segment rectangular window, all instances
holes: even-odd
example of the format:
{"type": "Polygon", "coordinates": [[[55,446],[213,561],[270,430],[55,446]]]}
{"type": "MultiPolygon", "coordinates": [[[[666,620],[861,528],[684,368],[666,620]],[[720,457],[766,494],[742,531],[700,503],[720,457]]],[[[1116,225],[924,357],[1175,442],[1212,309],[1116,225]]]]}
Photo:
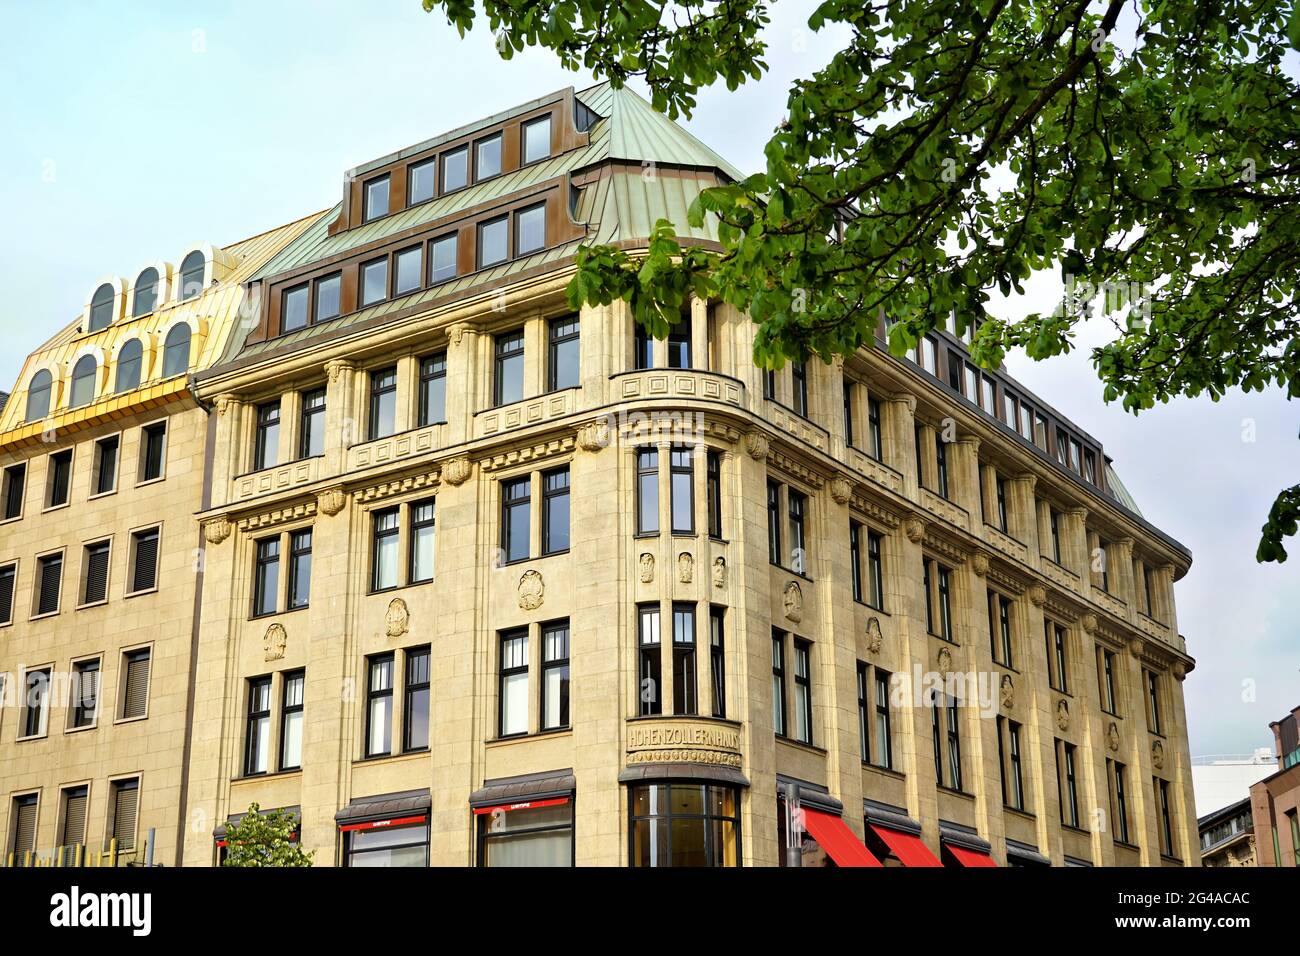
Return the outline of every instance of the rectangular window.
{"type": "Polygon", "coordinates": [[[658,456],[657,450],[653,448],[641,448],[637,452],[637,535],[654,534],[659,533],[658,456]]]}
{"type": "Polygon", "coordinates": [[[936,486],[935,491],[942,497],[948,500],[949,496],[948,464],[947,457],[947,443],[943,437],[942,432],[935,430],[936,475],[936,486]]]}
{"type": "Polygon", "coordinates": [[[867,545],[866,590],[864,597],[865,602],[872,607],[879,610],[883,610],[883,575],[882,536],[876,532],[867,529],[866,535],[867,545]]]}
{"type": "Polygon", "coordinates": [[[116,489],[120,436],[112,435],[96,441],[93,468],[93,494],[98,495],[108,494],[116,489]]]}
{"type": "Polygon", "coordinates": [[[860,752],[860,760],[864,765],[870,762],[870,729],[871,723],[869,713],[870,706],[868,689],[869,685],[869,665],[859,661],[856,666],[856,675],[860,752]]]}
{"type": "Polygon", "coordinates": [[[638,679],[639,715],[644,716],[661,714],[661,670],[662,666],[661,647],[660,609],[658,605],[640,605],[638,609],[638,679]]]}
{"type": "Polygon", "coordinates": [[[3,483],[4,521],[20,517],[23,511],[25,487],[26,463],[20,463],[5,468],[3,475],[3,483]]]}
{"type": "Polygon", "coordinates": [[[1010,787],[1010,806],[1023,811],[1026,807],[1023,780],[1021,741],[1021,725],[1012,721],[1007,721],[1008,741],[1009,777],[1010,787]]]}
{"type": "Polygon", "coordinates": [[[688,369],[692,368],[691,317],[687,310],[670,329],[667,343],[668,349],[668,368],[688,369]]]}
{"type": "Polygon", "coordinates": [[[359,308],[387,299],[388,275],[388,258],[385,257],[364,263],[360,267],[359,308]]]}
{"type": "Polygon", "coordinates": [[[313,532],[309,527],[290,533],[289,573],[287,605],[290,610],[307,607],[310,601],[312,558],[313,532]]]}
{"type": "Polygon", "coordinates": [[[457,234],[453,234],[433,240],[431,247],[431,283],[435,285],[446,281],[455,277],[458,272],[458,261],[457,234]]]}
{"type": "Polygon", "coordinates": [[[368,658],[367,706],[366,711],[366,757],[386,756],[391,753],[392,743],[394,656],[389,654],[368,658]]]}
{"type": "Polygon", "coordinates": [[[36,850],[36,841],[38,805],[39,794],[27,794],[13,798],[11,816],[11,846],[16,865],[29,865],[28,855],[36,850]]]}
{"type": "Polygon", "coordinates": [[[568,867],[573,865],[574,853],[573,804],[567,797],[531,804],[527,802],[496,808],[478,808],[474,811],[479,839],[478,865],[487,868],[512,867],[568,867]]]}
{"type": "Polygon", "coordinates": [[[1097,546],[1092,556],[1092,561],[1099,585],[1102,591],[1109,593],[1109,572],[1108,568],[1109,544],[1105,539],[1098,537],[1097,546]]]}
{"type": "Polygon", "coordinates": [[[277,465],[280,423],[280,400],[258,406],[257,412],[253,468],[254,472],[277,465]]]}
{"type": "Polygon", "coordinates": [[[525,476],[520,478],[501,482],[501,547],[504,564],[528,559],[530,555],[530,517],[531,477],[525,476]]]}
{"type": "Polygon", "coordinates": [[[1094,453],[1090,450],[1084,450],[1083,455],[1083,475],[1086,480],[1095,485],[1097,483],[1096,478],[1096,459],[1094,453]]]}
{"type": "Polygon", "coordinates": [[[371,591],[379,591],[396,587],[398,582],[399,538],[399,511],[395,508],[374,512],[372,519],[373,526],[371,591]]]}
{"type": "Polygon", "coordinates": [[[577,315],[571,315],[551,320],[548,325],[548,390],[553,391],[575,387],[580,384],[580,323],[577,315]]]}
{"type": "Polygon", "coordinates": [[[570,693],[569,646],[570,634],[568,620],[543,625],[542,632],[541,707],[541,729],[545,731],[568,727],[570,719],[570,693]]]}
{"type": "Polygon", "coordinates": [[[1040,413],[1035,414],[1034,434],[1033,441],[1039,448],[1045,451],[1047,450],[1048,436],[1048,422],[1044,415],[1040,413]]]}
{"type": "Polygon", "coordinates": [[[36,579],[37,583],[34,612],[35,616],[58,613],[60,606],[63,554],[59,552],[38,558],[36,579]]]}
{"type": "Polygon", "coordinates": [[[813,741],[813,715],[810,666],[811,646],[809,642],[797,638],[793,640],[794,655],[794,715],[795,719],[794,740],[811,745],[813,741]]]}
{"type": "Polygon", "coordinates": [[[515,215],[515,236],[514,255],[518,257],[544,248],[546,244],[546,205],[542,203],[518,211],[515,215]]]}
{"type": "Polygon", "coordinates": [[[808,389],[807,368],[804,362],[791,362],[792,392],[792,406],[794,411],[802,417],[808,417],[808,389]]]}
{"type": "Polygon", "coordinates": [[[151,666],[151,651],[147,648],[126,652],[123,656],[123,666],[125,677],[125,685],[122,692],[121,719],[142,718],[147,715],[151,666]]]}
{"type": "Polygon", "coordinates": [[[30,737],[45,736],[48,728],[49,691],[51,672],[49,668],[25,671],[24,686],[25,693],[23,702],[22,737],[30,737]]]}
{"type": "Polygon", "coordinates": [[[694,449],[674,446],[670,452],[670,482],[672,534],[694,534],[693,465],[694,449]]]}
{"type": "Polygon", "coordinates": [[[868,415],[869,441],[867,450],[871,457],[878,461],[883,462],[882,424],[880,403],[877,399],[868,398],[868,415]]]}
{"type": "Polygon", "coordinates": [[[370,373],[368,440],[374,440],[392,435],[396,429],[397,375],[396,366],[370,373]]]}
{"type": "Polygon", "coordinates": [[[88,786],[66,788],[62,792],[63,817],[60,827],[59,842],[61,848],[60,861],[61,865],[70,866],[76,865],[75,848],[86,844],[86,830],[88,803],[88,786]]]}
{"type": "Polygon", "coordinates": [[[408,194],[407,199],[408,205],[415,205],[432,199],[435,194],[435,174],[436,164],[435,160],[431,159],[412,165],[408,168],[408,194]]]}
{"type": "Polygon", "coordinates": [[[446,422],[446,352],[440,352],[421,360],[420,368],[418,425],[421,427],[446,422]]]}
{"type": "Polygon", "coordinates": [[[477,262],[479,269],[508,260],[509,216],[502,216],[496,219],[478,224],[477,262]]]}
{"type": "Polygon", "coordinates": [[[1143,605],[1141,609],[1148,617],[1155,618],[1155,606],[1153,601],[1150,569],[1144,564],[1140,564],[1140,594],[1143,605]]]}
{"type": "Polygon", "coordinates": [[[935,764],[936,782],[939,787],[944,786],[944,763],[942,745],[942,728],[941,723],[942,697],[938,691],[931,691],[929,698],[929,703],[932,715],[932,746],[935,764]]]}
{"type": "Polygon", "coordinates": [[[875,765],[888,769],[892,768],[892,740],[889,701],[889,691],[892,675],[876,667],[875,672],[875,750],[875,765]]]}
{"type": "Polygon", "coordinates": [[[1066,628],[1048,619],[1044,619],[1044,628],[1047,650],[1049,686],[1062,693],[1068,693],[1068,661],[1067,632],[1066,628]]]}
{"type": "Polygon", "coordinates": [[[16,578],[16,563],[0,567],[0,624],[11,624],[13,619],[13,609],[16,578]]]}
{"type": "Polygon", "coordinates": [[[441,190],[443,194],[463,188],[468,184],[468,147],[461,147],[443,154],[441,158],[442,185],[441,190]]]}
{"type": "Polygon", "coordinates": [[[713,707],[712,716],[721,719],[726,717],[726,697],[724,629],[725,617],[725,609],[714,605],[710,610],[710,661],[711,691],[713,707]]]}
{"type": "Polygon", "coordinates": [[[74,662],[72,671],[69,725],[70,729],[80,729],[94,726],[98,717],[99,683],[101,664],[99,658],[74,662]]]}
{"type": "Polygon", "coordinates": [[[1158,735],[1162,733],[1162,729],[1160,705],[1160,687],[1158,674],[1146,670],[1145,675],[1147,687],[1148,705],[1148,724],[1150,732],[1158,735]]]}
{"type": "Polygon", "coordinates": [[[570,496],[569,469],[568,466],[542,474],[542,553],[546,555],[567,552],[570,546],[570,496]]]}
{"type": "Polygon", "coordinates": [[[776,377],[775,370],[769,369],[763,370],[763,398],[770,400],[775,400],[776,396],[776,377]]]}
{"type": "Polygon", "coordinates": [[[167,425],[165,421],[152,424],[142,427],[142,452],[140,464],[140,482],[156,480],[162,477],[165,470],[167,425]]]}
{"type": "Polygon", "coordinates": [[[1059,520],[1059,513],[1054,509],[1049,507],[1049,526],[1050,530],[1051,558],[1057,565],[1061,564],[1061,542],[1059,520]]]}
{"type": "Polygon", "coordinates": [[[113,781],[111,785],[110,803],[111,807],[111,839],[115,840],[119,851],[127,851],[135,849],[139,796],[139,777],[125,780],[113,781]]]}
{"type": "Polygon", "coordinates": [[[383,216],[389,212],[389,192],[390,180],[388,175],[384,175],[364,183],[363,221],[368,222],[383,216]]]}
{"type": "Polygon", "coordinates": [[[994,661],[1009,668],[1014,667],[1011,619],[1011,600],[1005,596],[991,590],[988,593],[988,603],[992,644],[992,656],[994,661]]]}
{"type": "Polygon", "coordinates": [[[697,713],[695,612],[691,604],[673,603],[673,665],[674,687],[674,713],[678,715],[693,715],[697,713]]]}
{"type": "Polygon", "coordinates": [[[341,311],[341,274],[336,273],[315,281],[315,301],[314,322],[322,322],[337,317],[341,311]]]}
{"type": "Polygon", "coordinates": [[[786,706],[785,643],[785,633],[774,628],[772,634],[772,710],[775,736],[785,737],[787,733],[786,706]]]}
{"type": "Polygon", "coordinates": [[[958,791],[962,790],[962,776],[959,713],[958,708],[958,699],[954,696],[947,696],[946,721],[950,782],[951,788],[958,791]]]}
{"type": "Polygon", "coordinates": [[[1169,781],[1159,778],[1153,778],[1160,811],[1160,845],[1161,853],[1168,857],[1175,857],[1173,838],[1174,831],[1172,807],[1169,790],[1169,781]]]}
{"type": "Polygon", "coordinates": [[[1100,653],[1099,676],[1102,709],[1109,714],[1118,715],[1118,702],[1114,654],[1110,650],[1101,649],[1100,653]]]}
{"type": "Polygon", "coordinates": [[[1075,746],[1059,739],[1056,742],[1060,796],[1061,824],[1071,827],[1079,828],[1078,795],[1075,760],[1075,746]]]}
{"type": "Polygon", "coordinates": [[[521,164],[527,164],[547,158],[550,154],[551,148],[551,119],[548,115],[525,123],[521,125],[522,151],[521,164]]]}
{"type": "Polygon", "coordinates": [[[992,415],[996,412],[995,394],[995,383],[989,376],[981,376],[981,391],[980,404],[984,411],[992,415]]]}
{"type": "Polygon", "coordinates": [[[790,569],[796,573],[805,574],[807,570],[805,529],[806,505],[806,496],[792,489],[787,489],[788,523],[789,539],[790,569]]]}
{"type": "Polygon", "coordinates": [[[946,367],[947,371],[947,383],[951,389],[961,394],[962,390],[962,377],[963,363],[959,352],[950,349],[947,353],[946,367]]]}
{"type": "Polygon", "coordinates": [[[863,568],[861,549],[861,541],[863,529],[859,523],[851,520],[850,525],[851,584],[853,599],[860,602],[864,601],[864,591],[862,574],[863,568]]]}
{"type": "Polygon", "coordinates": [[[271,676],[253,678],[248,681],[248,694],[244,772],[248,776],[267,773],[269,766],[271,688],[271,676]]]}
{"type": "Polygon", "coordinates": [[[286,673],[283,678],[280,727],[279,770],[284,771],[301,769],[303,734],[305,678],[305,671],[299,670],[286,673]]]}
{"type": "Polygon", "coordinates": [[[280,537],[276,536],[256,542],[254,593],[252,613],[254,617],[273,614],[277,611],[280,551],[280,537]]]}
{"type": "Polygon", "coordinates": [[[1126,783],[1125,775],[1126,769],[1124,765],[1116,761],[1107,760],[1111,767],[1110,776],[1112,789],[1114,824],[1113,830],[1116,840],[1122,843],[1129,844],[1129,838],[1126,783]]]}
{"type": "Polygon", "coordinates": [[[520,629],[500,633],[499,714],[499,737],[522,735],[528,733],[528,635],[526,629],[520,629]]]}
{"type": "Polygon", "coordinates": [[[995,475],[996,513],[997,527],[1004,533],[1008,533],[1008,511],[1007,507],[1006,480],[1000,475],[995,475]]]}
{"type": "Polygon", "coordinates": [[[846,445],[853,447],[855,439],[855,419],[853,398],[855,385],[850,379],[843,378],[843,423],[846,445]]]}
{"type": "Polygon", "coordinates": [[[654,368],[653,341],[645,326],[636,321],[634,331],[634,369],[639,370],[654,368]]]}
{"type": "Polygon", "coordinates": [[[282,291],[281,302],[281,333],[287,333],[305,327],[308,319],[309,291],[309,285],[305,283],[282,291]]]}
{"type": "Polygon", "coordinates": [[[435,572],[435,542],[436,526],[435,501],[431,499],[410,505],[409,511],[410,529],[408,583],[423,583],[433,579],[435,572]]]}
{"type": "Polygon", "coordinates": [[[96,604],[107,600],[107,593],[110,553],[110,542],[106,540],[86,545],[83,550],[80,604],[85,605],[96,604]]]}
{"type": "Polygon", "coordinates": [[[927,626],[929,633],[952,642],[951,593],[950,587],[951,573],[949,569],[930,558],[925,558],[923,566],[923,581],[927,595],[927,626]]]}
{"type": "Polygon", "coordinates": [[[498,335],[495,340],[494,405],[499,406],[516,402],[523,398],[524,361],[525,355],[524,334],[522,329],[514,332],[498,335]]]}
{"type": "Polygon", "coordinates": [[[157,587],[160,534],[160,528],[156,528],[142,530],[131,533],[130,575],[130,593],[135,594],[150,591],[157,587]]]}
{"type": "Polygon", "coordinates": [[[48,460],[46,506],[50,508],[68,504],[69,499],[73,451],[68,449],[49,455],[48,460]]]}
{"type": "Polygon", "coordinates": [[[478,141],[474,144],[475,152],[475,181],[478,182],[501,173],[502,147],[502,135],[498,133],[478,141]]]}
{"type": "Polygon", "coordinates": [[[326,401],[326,390],[322,388],[301,393],[301,408],[299,422],[299,440],[298,457],[301,459],[323,455],[324,449],[326,401]]]}
{"type": "Polygon", "coordinates": [[[429,744],[430,716],[430,647],[407,649],[405,653],[405,668],[403,722],[403,751],[408,752],[428,750],[429,744]]]}
{"type": "Polygon", "coordinates": [[[721,467],[722,457],[721,453],[715,450],[708,450],[706,457],[706,481],[708,516],[708,535],[715,539],[722,539],[722,510],[721,467]]]}

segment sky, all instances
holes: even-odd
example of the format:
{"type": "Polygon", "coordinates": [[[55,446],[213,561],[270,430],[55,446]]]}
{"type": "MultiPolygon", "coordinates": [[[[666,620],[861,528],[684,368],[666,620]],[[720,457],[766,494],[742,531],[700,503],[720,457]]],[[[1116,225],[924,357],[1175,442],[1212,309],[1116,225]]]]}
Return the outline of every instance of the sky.
{"type": "MultiPolygon", "coordinates": [[[[550,91],[591,83],[591,77],[563,71],[548,52],[529,51],[502,62],[483,24],[462,40],[439,13],[424,14],[419,0],[227,0],[220,2],[47,3],[36,0],[0,0],[0,211],[0,390],[11,391],[24,357],[76,315],[101,277],[132,277],[154,260],[175,261],[202,240],[223,246],[330,206],[340,198],[345,169],[550,91]]],[[[1135,417],[1101,402],[1101,386],[1088,362],[1088,348],[1105,340],[1106,325],[1099,320],[1081,327],[1076,352],[1041,363],[1010,355],[1010,372],[1099,440],[1148,519],[1192,549],[1195,564],[1176,589],[1180,628],[1198,665],[1184,683],[1193,756],[1246,753],[1273,744],[1268,725],[1300,703],[1300,539],[1288,565],[1258,565],[1253,558],[1259,529],[1275,494],[1300,475],[1296,412],[1280,392],[1178,401],[1135,417]]],[[[836,36],[807,30],[811,2],[779,3],[767,31],[769,73],[732,94],[721,87],[703,92],[687,128],[744,171],[759,169],[763,144],[782,115],[788,83],[822,65],[836,50],[836,36]]],[[[1060,295],[1059,280],[1039,275],[1029,284],[1024,311],[1049,308],[1060,295]]]]}

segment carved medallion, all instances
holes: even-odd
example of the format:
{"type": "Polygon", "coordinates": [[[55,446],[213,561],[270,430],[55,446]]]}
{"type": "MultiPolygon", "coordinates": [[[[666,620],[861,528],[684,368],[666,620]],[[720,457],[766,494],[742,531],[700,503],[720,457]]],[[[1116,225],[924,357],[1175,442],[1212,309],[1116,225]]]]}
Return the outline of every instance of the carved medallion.
{"type": "Polygon", "coordinates": [[[724,588],[726,585],[727,568],[724,556],[717,556],[714,560],[712,568],[712,574],[713,586],[716,588],[724,588]]]}
{"type": "Polygon", "coordinates": [[[693,579],[694,558],[689,552],[683,552],[678,555],[677,561],[679,582],[685,584],[691,583],[693,579]]]}
{"type": "Polygon", "coordinates": [[[751,431],[745,435],[745,443],[746,449],[751,458],[761,461],[767,458],[769,451],[769,439],[764,433],[757,431],[751,431]]]}
{"type": "Polygon", "coordinates": [[[318,493],[317,499],[319,510],[329,516],[337,515],[343,508],[346,502],[346,496],[341,488],[331,488],[318,493]]]}
{"type": "Polygon", "coordinates": [[[233,526],[228,519],[221,517],[204,523],[203,527],[205,538],[211,545],[219,545],[227,539],[233,530],[233,526]]]}
{"type": "Polygon", "coordinates": [[[1035,583],[1030,585],[1027,591],[1030,600],[1035,607],[1041,607],[1044,603],[1046,599],[1046,591],[1043,584],[1035,583]]]}
{"type": "Polygon", "coordinates": [[[1135,658],[1140,658],[1145,650],[1145,642],[1140,638],[1134,637],[1129,640],[1128,645],[1128,649],[1131,655],[1135,658]]]}
{"type": "Polygon", "coordinates": [[[1112,721],[1108,727],[1106,735],[1106,740],[1109,750],[1113,752],[1118,752],[1121,741],[1119,732],[1116,723],[1112,721]]]}
{"type": "Polygon", "coordinates": [[[655,567],[655,558],[653,554],[648,552],[643,552],[639,558],[639,575],[641,583],[652,583],[654,579],[655,567]]]}
{"type": "Polygon", "coordinates": [[[1063,731],[1068,729],[1070,719],[1070,715],[1068,705],[1065,700],[1059,700],[1056,709],[1056,722],[1059,729],[1063,731]]]}
{"type": "Polygon", "coordinates": [[[537,570],[530,570],[524,572],[519,581],[518,588],[518,606],[524,610],[534,610],[540,607],[544,601],[544,582],[542,576],[537,570]]]}
{"type": "Polygon", "coordinates": [[[868,651],[873,654],[877,653],[883,645],[883,633],[878,618],[873,616],[868,619],[866,630],[866,646],[868,651]]]}
{"type": "Polygon", "coordinates": [[[802,618],[802,609],[803,605],[802,592],[798,583],[790,580],[785,587],[783,592],[785,617],[793,622],[798,623],[802,618]]]}
{"type": "Polygon", "coordinates": [[[1164,768],[1164,748],[1161,740],[1155,740],[1152,744],[1152,752],[1151,757],[1153,767],[1158,770],[1164,768]]]}
{"type": "Polygon", "coordinates": [[[1186,676],[1187,670],[1183,662],[1175,660],[1171,665],[1170,670],[1176,681],[1182,682],[1186,676]]]}
{"type": "Polygon", "coordinates": [[[576,440],[579,447],[585,451],[596,453],[610,444],[610,427],[607,419],[600,419],[583,425],[577,429],[576,440]]]}
{"type": "Polygon", "coordinates": [[[264,654],[265,663],[283,659],[287,646],[287,634],[283,626],[278,623],[273,623],[268,626],[263,638],[264,654]]]}
{"type": "Polygon", "coordinates": [[[386,636],[390,638],[398,638],[408,633],[410,616],[408,607],[405,601],[400,597],[391,599],[385,614],[385,626],[386,636]]]}
{"type": "Polygon", "coordinates": [[[842,505],[848,502],[851,494],[852,486],[851,482],[841,476],[837,475],[831,479],[830,486],[830,492],[832,497],[835,502],[842,505]]]}
{"type": "Polygon", "coordinates": [[[452,486],[458,486],[464,483],[471,475],[473,468],[472,464],[466,457],[458,457],[445,462],[442,468],[442,475],[452,486]]]}

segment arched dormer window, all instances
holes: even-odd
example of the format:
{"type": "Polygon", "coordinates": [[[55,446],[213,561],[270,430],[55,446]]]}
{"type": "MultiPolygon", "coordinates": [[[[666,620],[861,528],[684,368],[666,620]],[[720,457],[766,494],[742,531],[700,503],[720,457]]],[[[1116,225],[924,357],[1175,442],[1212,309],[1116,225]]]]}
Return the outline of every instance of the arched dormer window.
{"type": "Polygon", "coordinates": [[[95,398],[95,380],[97,368],[97,363],[92,355],[86,355],[77,361],[72,374],[69,398],[69,408],[77,408],[88,404],[95,398]]]}
{"type": "Polygon", "coordinates": [[[26,421],[31,422],[45,418],[49,413],[51,404],[52,376],[48,370],[40,370],[32,378],[28,387],[26,414],[26,421]]]}
{"type": "Polygon", "coordinates": [[[109,326],[112,322],[115,293],[111,284],[105,283],[97,289],[91,301],[88,332],[96,332],[109,326]]]}
{"type": "Polygon", "coordinates": [[[140,384],[142,369],[142,342],[138,339],[132,339],[123,346],[118,355],[115,383],[115,393],[121,393],[134,389],[140,384]]]}
{"type": "Polygon", "coordinates": [[[203,290],[206,261],[202,251],[194,250],[187,255],[182,262],[180,272],[180,300],[184,301],[196,296],[203,290]]]}
{"type": "Polygon", "coordinates": [[[158,271],[152,266],[142,271],[137,278],[134,287],[134,298],[133,317],[138,317],[152,312],[156,308],[159,280],[158,271]]]}
{"type": "Polygon", "coordinates": [[[181,322],[173,327],[168,333],[165,340],[163,363],[163,376],[168,377],[184,373],[189,368],[190,358],[191,331],[188,324],[181,322]]]}

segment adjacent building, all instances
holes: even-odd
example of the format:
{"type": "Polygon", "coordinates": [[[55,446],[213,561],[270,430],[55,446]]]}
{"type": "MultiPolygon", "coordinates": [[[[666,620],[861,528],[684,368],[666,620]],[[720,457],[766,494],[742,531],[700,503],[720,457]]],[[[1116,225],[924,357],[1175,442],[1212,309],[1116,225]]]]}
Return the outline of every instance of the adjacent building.
{"type": "Polygon", "coordinates": [[[1257,866],[1300,866],[1300,706],[1280,720],[1269,724],[1275,738],[1278,771],[1250,787],[1250,808],[1254,831],[1257,866]]]}
{"type": "MultiPolygon", "coordinates": [[[[753,365],[754,323],[725,304],[689,299],[666,340],[649,338],[621,302],[572,310],[565,293],[582,243],[645,248],[660,217],[682,225],[698,191],[741,178],[724,159],[629,92],[604,85],[555,93],[364,164],[344,176],[342,200],[239,274],[246,314],[190,374],[182,406],[208,456],[184,509],[188,560],[203,570],[163,596],[175,612],[113,618],[121,638],[79,627],[57,660],[132,649],[177,615],[167,689],[177,695],[175,728],[142,744],[181,777],[157,809],[188,866],[220,863],[227,826],[255,804],[301,814],[298,838],[319,865],[1197,865],[1200,859],[1181,682],[1193,666],[1177,624],[1173,584],[1191,564],[1186,548],[1144,520],[1097,441],[1003,372],[977,369],[955,328],[937,330],[901,361],[877,345],[830,364],[813,359],[768,372],[753,365]]],[[[10,835],[26,790],[56,793],[93,776],[96,798],[123,773],[153,779],[134,756],[89,769],[62,736],[12,789],[10,835]]],[[[45,667],[53,644],[7,645],[9,670],[45,667]]],[[[11,544],[26,588],[51,536],[11,544]]],[[[108,510],[88,525],[134,531],[156,520],[108,510]]],[[[5,428],[33,390],[28,368],[11,400],[5,428]]],[[[718,247],[713,225],[686,230],[684,242],[718,247]]],[[[29,746],[2,725],[3,753],[29,746]]],[[[95,467],[77,458],[74,481],[91,482],[95,467]]],[[[27,627],[30,589],[15,599],[27,627]]]]}

